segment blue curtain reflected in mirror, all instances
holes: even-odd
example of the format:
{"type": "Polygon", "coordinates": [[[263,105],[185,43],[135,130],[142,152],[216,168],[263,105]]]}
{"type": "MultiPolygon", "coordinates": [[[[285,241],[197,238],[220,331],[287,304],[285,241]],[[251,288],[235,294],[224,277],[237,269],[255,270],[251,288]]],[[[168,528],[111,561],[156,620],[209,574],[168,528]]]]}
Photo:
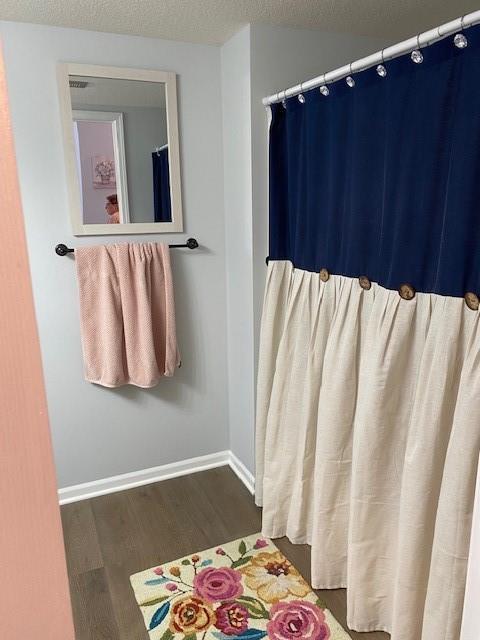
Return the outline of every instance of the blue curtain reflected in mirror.
{"type": "Polygon", "coordinates": [[[153,177],[154,220],[156,222],[169,222],[172,220],[171,215],[170,185],[169,176],[169,169],[168,146],[166,146],[161,149],[152,153],[153,177]]]}

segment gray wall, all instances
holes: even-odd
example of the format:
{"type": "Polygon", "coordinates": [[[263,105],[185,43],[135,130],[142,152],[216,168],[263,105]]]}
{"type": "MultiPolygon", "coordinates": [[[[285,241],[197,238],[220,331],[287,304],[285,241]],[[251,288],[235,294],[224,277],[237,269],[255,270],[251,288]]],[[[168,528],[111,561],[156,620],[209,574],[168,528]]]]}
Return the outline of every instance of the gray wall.
{"type": "Polygon", "coordinates": [[[123,109],[124,115],[125,141],[125,150],[129,199],[131,222],[154,222],[153,183],[152,152],[155,146],[162,146],[167,143],[166,110],[157,108],[128,107],[123,109]]]}
{"type": "Polygon", "coordinates": [[[225,223],[227,254],[227,301],[230,449],[253,472],[254,450],[253,434],[254,416],[254,357],[252,271],[252,214],[251,117],[250,26],[246,26],[222,47],[222,90],[224,158],[225,223]]]}
{"type": "Polygon", "coordinates": [[[254,434],[255,394],[259,331],[266,271],[265,258],[268,253],[268,112],[261,103],[263,97],[335,68],[344,63],[373,52],[386,44],[376,39],[324,33],[319,31],[263,25],[250,25],[237,34],[222,48],[222,84],[223,106],[227,266],[227,286],[229,369],[229,417],[231,449],[253,473],[254,467],[254,434]]]}
{"type": "Polygon", "coordinates": [[[3,22],[0,27],[3,43],[19,173],[54,450],[60,487],[66,486],[228,449],[225,276],[220,69],[220,49],[213,47],[76,30],[3,22]],[[76,283],[73,260],[56,256],[53,250],[58,241],[75,246],[118,241],[118,237],[72,237],[67,200],[55,65],[60,61],[171,70],[178,73],[179,111],[184,210],[186,235],[124,236],[119,241],[179,241],[194,235],[205,248],[198,251],[172,250],[179,338],[183,364],[173,379],[164,379],[150,391],[128,386],[112,391],[83,381],[76,283]]]}

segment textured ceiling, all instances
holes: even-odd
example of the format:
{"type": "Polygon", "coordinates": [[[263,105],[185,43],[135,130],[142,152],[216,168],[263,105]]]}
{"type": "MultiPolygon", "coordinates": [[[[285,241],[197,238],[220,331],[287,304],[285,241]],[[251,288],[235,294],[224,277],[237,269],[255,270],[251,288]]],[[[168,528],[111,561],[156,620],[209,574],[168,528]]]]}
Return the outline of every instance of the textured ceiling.
{"type": "Polygon", "coordinates": [[[118,0],[0,0],[0,19],[20,21],[117,33],[138,35],[209,44],[221,44],[247,23],[259,23],[314,28],[332,32],[382,37],[396,41],[479,8],[478,0],[138,0],[134,1],[118,0]]]}

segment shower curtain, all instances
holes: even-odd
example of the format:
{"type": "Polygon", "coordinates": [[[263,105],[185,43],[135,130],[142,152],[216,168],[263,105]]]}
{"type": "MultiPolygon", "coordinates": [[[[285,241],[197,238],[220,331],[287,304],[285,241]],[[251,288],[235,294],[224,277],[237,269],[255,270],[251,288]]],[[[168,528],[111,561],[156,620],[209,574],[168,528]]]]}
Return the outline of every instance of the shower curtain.
{"type": "Polygon", "coordinates": [[[171,212],[170,185],[169,174],[169,166],[168,145],[161,149],[152,153],[153,181],[154,217],[154,222],[172,222],[171,212]]]}
{"type": "Polygon", "coordinates": [[[451,37],[422,50],[423,62],[416,65],[408,55],[385,63],[385,78],[372,69],[355,75],[353,88],[343,80],[329,86],[328,97],[315,90],[273,106],[270,139],[270,248],[259,356],[256,446],[256,501],[263,506],[263,534],[274,538],[287,535],[293,542],[312,546],[312,583],[315,588],[347,588],[347,624],[357,631],[386,630],[394,640],[459,640],[476,471],[480,444],[480,324],[479,320],[480,268],[480,27],[466,29],[468,48],[456,48],[451,37]]]}

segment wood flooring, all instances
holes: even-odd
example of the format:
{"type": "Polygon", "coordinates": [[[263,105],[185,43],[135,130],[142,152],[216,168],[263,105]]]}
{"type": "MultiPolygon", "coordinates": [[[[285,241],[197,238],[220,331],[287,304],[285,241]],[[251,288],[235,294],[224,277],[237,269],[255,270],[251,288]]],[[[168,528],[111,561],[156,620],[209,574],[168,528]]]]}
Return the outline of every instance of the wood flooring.
{"type": "MultiPolygon", "coordinates": [[[[214,469],[62,506],[61,509],[73,611],[77,640],[148,640],[148,634],[129,582],[129,576],[144,569],[260,531],[261,527],[261,510],[254,505],[253,498],[228,466],[214,469]]],[[[310,550],[308,546],[290,544],[286,538],[274,541],[308,581],[310,577],[310,550]]],[[[334,615],[345,628],[346,603],[345,590],[318,591],[334,615]]],[[[353,640],[386,640],[390,637],[384,633],[357,633],[349,631],[353,640]]]]}

